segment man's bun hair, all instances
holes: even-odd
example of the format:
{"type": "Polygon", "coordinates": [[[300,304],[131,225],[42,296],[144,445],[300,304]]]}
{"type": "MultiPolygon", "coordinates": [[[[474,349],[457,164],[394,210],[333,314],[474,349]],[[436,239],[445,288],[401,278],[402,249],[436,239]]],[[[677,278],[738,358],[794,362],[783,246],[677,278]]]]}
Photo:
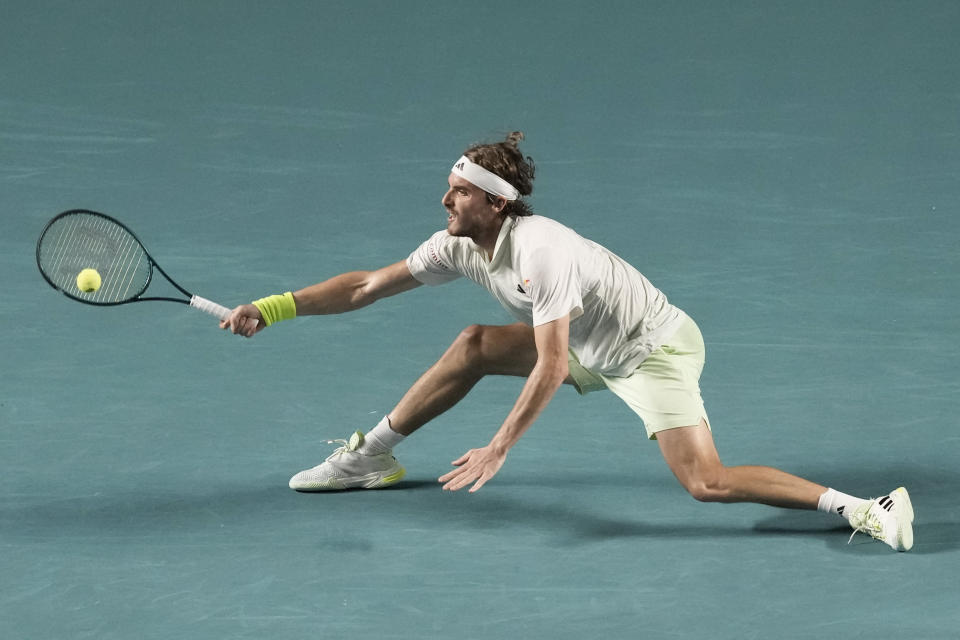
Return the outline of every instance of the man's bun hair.
{"type": "Polygon", "coordinates": [[[508,145],[517,148],[520,142],[525,139],[523,132],[519,131],[514,131],[507,135],[505,141],[508,145]]]}

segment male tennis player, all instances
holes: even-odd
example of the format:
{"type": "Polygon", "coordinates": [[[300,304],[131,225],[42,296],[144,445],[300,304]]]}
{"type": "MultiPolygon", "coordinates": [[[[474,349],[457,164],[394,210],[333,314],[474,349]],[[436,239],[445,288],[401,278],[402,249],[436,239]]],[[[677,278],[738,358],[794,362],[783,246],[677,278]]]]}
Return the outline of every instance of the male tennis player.
{"type": "Polygon", "coordinates": [[[704,344],[698,326],[633,267],[613,253],[552,219],[533,214],[523,197],[532,193],[534,162],[517,148],[523,134],[516,132],[500,143],[473,145],[453,165],[442,202],[448,214],[446,230],[435,233],[404,260],[378,270],[346,273],[296,292],[272,296],[236,308],[221,327],[249,337],[266,326],[297,315],[343,313],[425,284],[438,285],[465,276],[489,291],[519,322],[505,326],[470,326],[461,333],[441,358],[417,380],[397,405],[368,433],[357,432],[320,465],[296,474],[288,484],[299,492],[385,487],[400,481],[405,472],[392,455],[392,449],[417,429],[456,404],[485,375],[526,376],[526,383],[509,414],[488,444],[469,451],[452,463],[456,468],[439,478],[445,490],[478,490],[500,470],[511,448],[533,423],[562,383],[568,383],[582,394],[608,388],[641,417],[650,440],[655,438],[670,469],[695,500],[710,502],[752,502],[788,508],[819,510],[843,515],[854,528],[905,552],[913,545],[913,511],[907,491],[901,487],[878,499],[861,500],[767,466],[724,466],[717,453],[698,385],[704,361],[704,344]]]}

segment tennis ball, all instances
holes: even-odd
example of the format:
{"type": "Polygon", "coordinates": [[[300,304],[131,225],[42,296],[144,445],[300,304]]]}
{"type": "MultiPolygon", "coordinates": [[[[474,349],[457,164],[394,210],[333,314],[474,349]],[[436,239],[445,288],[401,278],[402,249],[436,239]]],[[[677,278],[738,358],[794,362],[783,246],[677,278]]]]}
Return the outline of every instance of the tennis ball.
{"type": "Polygon", "coordinates": [[[90,268],[84,268],[78,275],[76,281],[77,287],[83,292],[89,293],[98,290],[101,285],[101,277],[97,270],[90,268]]]}

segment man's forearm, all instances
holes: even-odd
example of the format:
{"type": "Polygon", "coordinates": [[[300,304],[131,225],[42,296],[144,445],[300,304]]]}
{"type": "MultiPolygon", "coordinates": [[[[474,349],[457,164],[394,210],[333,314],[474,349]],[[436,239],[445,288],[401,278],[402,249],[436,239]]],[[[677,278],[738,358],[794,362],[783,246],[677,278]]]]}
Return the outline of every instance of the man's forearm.
{"type": "Polygon", "coordinates": [[[297,307],[297,315],[317,315],[343,313],[364,307],[382,298],[398,294],[420,286],[420,282],[413,277],[404,260],[374,271],[355,271],[342,274],[298,291],[293,294],[297,307]]]}
{"type": "Polygon", "coordinates": [[[545,362],[541,360],[533,369],[518,399],[510,413],[491,441],[490,445],[505,454],[520,438],[533,423],[548,404],[567,375],[567,360],[545,362]]]}
{"type": "Polygon", "coordinates": [[[297,291],[293,294],[297,309],[297,315],[318,315],[342,313],[360,308],[374,302],[364,295],[364,288],[371,272],[367,271],[355,271],[339,275],[322,282],[297,291]]]}

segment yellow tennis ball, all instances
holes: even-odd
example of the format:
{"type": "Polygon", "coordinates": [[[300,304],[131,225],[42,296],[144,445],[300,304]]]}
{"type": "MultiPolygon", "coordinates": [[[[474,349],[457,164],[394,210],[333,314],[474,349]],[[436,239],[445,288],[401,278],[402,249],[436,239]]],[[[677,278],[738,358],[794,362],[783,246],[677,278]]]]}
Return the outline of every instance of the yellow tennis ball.
{"type": "Polygon", "coordinates": [[[97,270],[90,268],[85,268],[78,274],[76,282],[77,286],[80,291],[88,293],[93,292],[99,289],[101,285],[101,277],[97,270]]]}

